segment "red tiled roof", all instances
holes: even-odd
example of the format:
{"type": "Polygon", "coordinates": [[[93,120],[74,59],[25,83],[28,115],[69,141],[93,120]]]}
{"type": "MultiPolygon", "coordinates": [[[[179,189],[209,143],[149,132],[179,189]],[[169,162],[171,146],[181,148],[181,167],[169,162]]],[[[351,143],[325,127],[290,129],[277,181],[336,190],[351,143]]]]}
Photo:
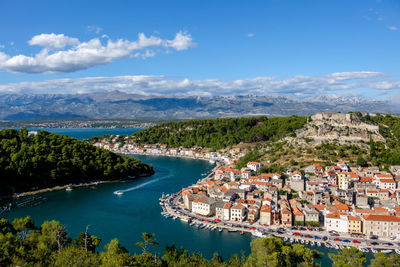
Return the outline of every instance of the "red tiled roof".
{"type": "Polygon", "coordinates": [[[396,222],[400,222],[400,218],[395,216],[388,215],[384,215],[368,214],[370,215],[365,215],[362,217],[366,220],[371,221],[387,221],[396,222]]]}

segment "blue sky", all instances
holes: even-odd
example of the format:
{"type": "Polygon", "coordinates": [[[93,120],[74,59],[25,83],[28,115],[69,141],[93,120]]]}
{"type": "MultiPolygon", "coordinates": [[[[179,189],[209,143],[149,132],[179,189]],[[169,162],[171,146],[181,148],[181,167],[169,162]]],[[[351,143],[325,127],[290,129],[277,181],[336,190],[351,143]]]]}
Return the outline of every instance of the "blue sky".
{"type": "Polygon", "coordinates": [[[63,93],[118,89],[129,92],[158,94],[177,94],[224,95],[245,93],[305,96],[316,94],[357,95],[382,98],[398,96],[400,86],[400,1],[392,0],[268,1],[93,1],[14,1],[0,0],[0,92],[54,92],[63,93]],[[137,38],[141,32],[145,38],[137,38]]]}

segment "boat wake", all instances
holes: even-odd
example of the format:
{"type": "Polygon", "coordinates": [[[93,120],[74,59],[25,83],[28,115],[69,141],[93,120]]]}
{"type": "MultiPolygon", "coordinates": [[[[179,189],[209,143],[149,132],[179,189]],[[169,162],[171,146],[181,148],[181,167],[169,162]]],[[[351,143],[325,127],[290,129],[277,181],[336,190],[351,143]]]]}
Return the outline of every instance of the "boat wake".
{"type": "Polygon", "coordinates": [[[133,191],[144,187],[148,185],[159,181],[162,180],[172,177],[171,173],[170,175],[169,175],[159,178],[146,182],[143,183],[139,185],[129,188],[121,190],[114,191],[113,194],[118,195],[122,195],[127,192],[133,191]]]}

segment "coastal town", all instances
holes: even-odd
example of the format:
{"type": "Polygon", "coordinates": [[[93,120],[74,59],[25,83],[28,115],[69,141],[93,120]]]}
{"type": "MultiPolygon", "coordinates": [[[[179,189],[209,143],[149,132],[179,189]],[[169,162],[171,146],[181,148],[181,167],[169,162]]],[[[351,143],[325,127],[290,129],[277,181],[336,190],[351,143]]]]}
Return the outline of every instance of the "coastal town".
{"type": "Polygon", "coordinates": [[[244,168],[237,169],[235,163],[244,154],[239,147],[234,147],[225,153],[211,152],[203,152],[198,149],[171,148],[166,145],[139,145],[127,143],[122,146],[117,142],[110,143],[101,141],[93,145],[119,153],[157,155],[193,158],[207,160],[217,165],[210,174],[178,192],[161,198],[161,203],[164,209],[163,214],[167,217],[178,218],[200,228],[247,232],[259,237],[271,235],[282,237],[286,242],[324,245],[330,248],[339,248],[354,246],[365,252],[370,248],[374,253],[380,250],[387,253],[393,252],[400,253],[399,247],[400,243],[400,166],[391,166],[387,172],[376,167],[363,167],[340,160],[331,166],[323,166],[319,163],[313,164],[300,170],[288,169],[283,173],[263,173],[263,164],[259,162],[248,162],[244,168]]]}

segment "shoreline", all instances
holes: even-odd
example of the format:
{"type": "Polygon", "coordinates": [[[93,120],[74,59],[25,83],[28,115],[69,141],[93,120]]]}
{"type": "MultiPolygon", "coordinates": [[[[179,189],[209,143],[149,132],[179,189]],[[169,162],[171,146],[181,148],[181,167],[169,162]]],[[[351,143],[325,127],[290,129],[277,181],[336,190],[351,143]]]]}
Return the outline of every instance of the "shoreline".
{"type": "MultiPolygon", "coordinates": [[[[158,154],[149,153],[143,152],[144,153],[126,152],[122,152],[110,150],[112,152],[125,155],[137,155],[154,156],[162,156],[167,157],[184,158],[190,159],[203,160],[208,162],[211,164],[213,164],[213,163],[210,162],[210,159],[196,157],[194,156],[188,156],[176,155],[158,154]]],[[[216,163],[218,162],[218,160],[214,160],[215,163],[214,164],[216,163]]]]}
{"type": "Polygon", "coordinates": [[[138,175],[131,178],[124,178],[113,180],[99,180],[85,183],[77,184],[71,184],[46,188],[30,191],[28,191],[20,193],[16,193],[8,197],[5,196],[2,200],[5,201],[16,199],[20,198],[21,197],[31,196],[41,194],[58,191],[62,190],[66,190],[68,188],[77,188],[84,187],[93,186],[101,184],[115,183],[120,182],[124,182],[137,179],[139,178],[152,176],[154,174],[148,174],[144,175],[138,175]]]}

